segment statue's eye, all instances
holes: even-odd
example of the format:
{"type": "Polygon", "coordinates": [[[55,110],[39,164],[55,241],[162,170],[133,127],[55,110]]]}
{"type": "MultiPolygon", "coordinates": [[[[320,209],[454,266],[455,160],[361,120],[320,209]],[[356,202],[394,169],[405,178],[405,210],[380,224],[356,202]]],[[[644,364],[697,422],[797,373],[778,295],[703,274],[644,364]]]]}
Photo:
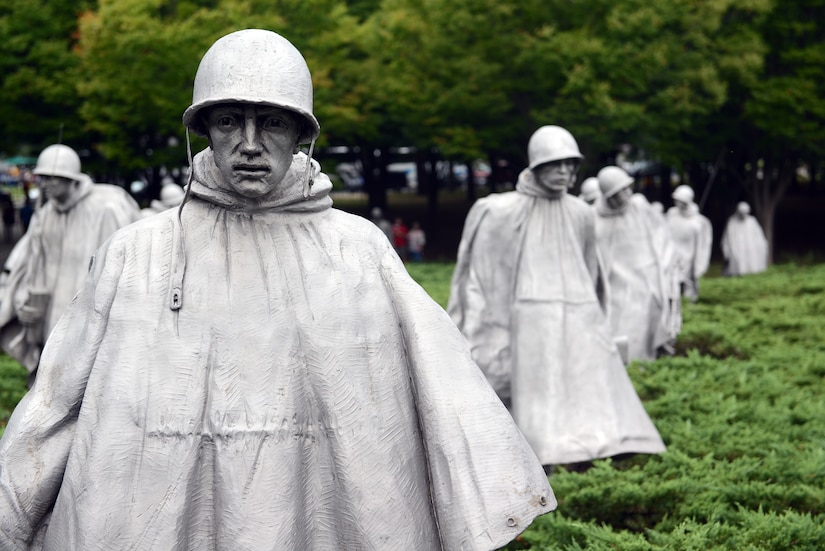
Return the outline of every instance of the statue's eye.
{"type": "Polygon", "coordinates": [[[228,115],[224,115],[217,118],[216,123],[218,127],[225,128],[230,128],[234,126],[235,122],[234,117],[228,115]]]}
{"type": "Polygon", "coordinates": [[[288,123],[285,119],[281,117],[272,116],[266,118],[263,125],[264,128],[269,130],[280,129],[285,129],[289,127],[288,123]]]}

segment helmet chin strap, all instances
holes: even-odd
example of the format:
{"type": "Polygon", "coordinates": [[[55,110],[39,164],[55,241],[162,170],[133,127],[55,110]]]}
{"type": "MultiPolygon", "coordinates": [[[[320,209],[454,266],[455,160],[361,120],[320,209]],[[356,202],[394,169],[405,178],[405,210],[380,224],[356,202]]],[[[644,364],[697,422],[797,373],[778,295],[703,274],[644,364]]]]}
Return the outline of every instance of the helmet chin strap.
{"type": "Polygon", "coordinates": [[[303,185],[303,197],[306,198],[312,195],[312,187],[314,179],[314,176],[312,168],[312,157],[314,150],[316,140],[313,138],[310,144],[307,156],[307,160],[303,185]]]}
{"type": "Polygon", "coordinates": [[[187,153],[187,157],[189,165],[189,171],[185,188],[185,194],[177,210],[177,215],[176,219],[173,223],[172,263],[170,289],[170,309],[176,311],[181,309],[183,295],[182,290],[186,264],[184,234],[183,236],[182,211],[184,206],[190,195],[191,186],[194,172],[189,129],[185,126],[185,133],[187,153]]]}

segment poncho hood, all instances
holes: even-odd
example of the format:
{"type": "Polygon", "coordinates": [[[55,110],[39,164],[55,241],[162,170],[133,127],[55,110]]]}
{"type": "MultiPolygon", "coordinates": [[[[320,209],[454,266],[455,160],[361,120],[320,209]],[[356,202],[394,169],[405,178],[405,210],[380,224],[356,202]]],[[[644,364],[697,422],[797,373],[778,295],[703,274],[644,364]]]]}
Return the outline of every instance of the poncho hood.
{"type": "Polygon", "coordinates": [[[533,197],[537,197],[552,200],[556,200],[567,193],[551,190],[541,185],[536,179],[532,169],[526,168],[520,173],[515,187],[518,192],[533,197]]]}
{"type": "Polygon", "coordinates": [[[294,154],[292,163],[281,183],[264,196],[257,198],[248,198],[233,191],[224,181],[215,163],[212,149],[205,149],[195,156],[192,163],[193,175],[190,193],[208,202],[232,211],[244,211],[250,213],[266,211],[299,212],[316,212],[331,208],[332,200],[329,196],[332,186],[328,177],[320,172],[320,167],[316,161],[312,160],[313,183],[308,197],[304,197],[303,189],[308,157],[303,153],[294,154]]]}
{"type": "Polygon", "coordinates": [[[599,216],[606,217],[622,216],[627,213],[632,201],[627,201],[615,208],[610,205],[606,197],[599,197],[596,201],[596,209],[599,216]]]}
{"type": "Polygon", "coordinates": [[[91,177],[85,174],[82,174],[80,179],[78,179],[77,187],[69,198],[65,203],[59,203],[56,201],[52,201],[55,210],[61,213],[64,213],[70,210],[89,195],[94,187],[94,183],[91,177]]]}

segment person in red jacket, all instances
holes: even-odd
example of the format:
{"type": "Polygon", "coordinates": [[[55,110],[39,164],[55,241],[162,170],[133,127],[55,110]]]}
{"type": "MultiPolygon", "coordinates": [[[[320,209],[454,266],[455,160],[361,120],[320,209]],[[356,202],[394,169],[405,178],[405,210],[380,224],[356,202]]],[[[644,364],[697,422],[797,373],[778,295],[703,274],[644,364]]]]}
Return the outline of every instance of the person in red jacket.
{"type": "Polygon", "coordinates": [[[400,217],[395,219],[392,228],[393,245],[400,258],[404,261],[407,261],[408,228],[400,217]]]}

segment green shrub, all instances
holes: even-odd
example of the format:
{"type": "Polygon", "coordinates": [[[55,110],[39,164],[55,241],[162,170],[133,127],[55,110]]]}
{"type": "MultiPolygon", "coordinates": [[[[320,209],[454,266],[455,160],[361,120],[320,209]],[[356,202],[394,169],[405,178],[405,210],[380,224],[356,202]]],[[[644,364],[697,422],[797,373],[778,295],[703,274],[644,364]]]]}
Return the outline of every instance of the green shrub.
{"type": "Polygon", "coordinates": [[[13,409],[26,392],[27,371],[19,363],[4,354],[0,354],[0,436],[4,430],[13,409]]]}

